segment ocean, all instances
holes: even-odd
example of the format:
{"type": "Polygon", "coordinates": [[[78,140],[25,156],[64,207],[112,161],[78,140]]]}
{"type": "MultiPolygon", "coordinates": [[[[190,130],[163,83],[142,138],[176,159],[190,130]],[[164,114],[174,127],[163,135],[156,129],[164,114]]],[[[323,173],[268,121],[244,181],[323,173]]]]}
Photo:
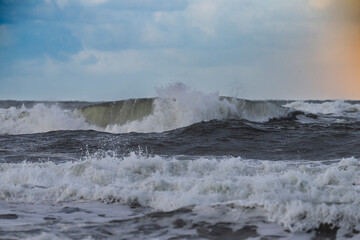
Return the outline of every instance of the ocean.
{"type": "Polygon", "coordinates": [[[131,99],[112,102],[62,102],[0,101],[0,239],[262,239],[360,239],[360,101],[253,101],[193,91],[172,92],[171,89],[155,98],[131,99]]]}

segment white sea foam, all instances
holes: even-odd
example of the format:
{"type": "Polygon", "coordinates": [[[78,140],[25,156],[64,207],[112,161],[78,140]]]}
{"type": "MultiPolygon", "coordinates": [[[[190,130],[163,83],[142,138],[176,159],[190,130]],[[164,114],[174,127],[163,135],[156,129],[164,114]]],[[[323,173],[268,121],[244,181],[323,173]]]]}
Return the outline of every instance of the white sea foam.
{"type": "Polygon", "coordinates": [[[286,107],[292,108],[294,109],[312,113],[317,114],[321,113],[322,114],[327,114],[342,115],[345,113],[356,113],[357,117],[360,112],[360,104],[353,104],[346,102],[342,100],[336,100],[338,101],[333,101],[318,103],[311,103],[302,101],[298,101],[294,102],[284,105],[286,107]]]}
{"type": "Polygon", "coordinates": [[[8,202],[39,203],[53,203],[79,201],[92,201],[117,202],[128,204],[135,202],[143,206],[165,211],[171,210],[190,205],[203,206],[232,203],[239,207],[254,207],[264,210],[269,220],[282,224],[286,228],[292,231],[312,229],[322,223],[328,223],[343,227],[350,227],[359,223],[360,217],[360,161],[354,158],[350,158],[326,163],[279,161],[278,162],[246,160],[239,158],[230,158],[215,159],[202,157],[194,160],[180,160],[156,156],[144,156],[134,153],[126,157],[117,157],[112,154],[99,153],[77,162],[56,163],[52,162],[33,163],[25,162],[20,164],[4,163],[0,164],[0,199],[8,202]]]}
{"type": "Polygon", "coordinates": [[[11,107],[7,109],[0,108],[0,134],[23,134],[61,130],[74,130],[97,129],[97,128],[86,123],[84,118],[77,116],[70,110],[63,109],[56,105],[57,104],[48,106],[44,104],[40,103],[29,108],[24,106],[19,108],[11,107]]]}

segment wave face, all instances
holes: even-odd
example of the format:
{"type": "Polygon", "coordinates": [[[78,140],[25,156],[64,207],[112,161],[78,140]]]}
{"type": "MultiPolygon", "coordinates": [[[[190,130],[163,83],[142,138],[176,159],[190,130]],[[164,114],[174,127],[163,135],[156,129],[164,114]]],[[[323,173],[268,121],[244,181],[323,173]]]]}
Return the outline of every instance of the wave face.
{"type": "Polygon", "coordinates": [[[129,122],[133,121],[140,120],[149,115],[153,112],[153,105],[154,99],[148,98],[149,99],[143,98],[145,99],[132,99],[114,102],[107,102],[89,106],[83,108],[78,110],[81,115],[85,117],[86,121],[91,124],[96,125],[100,127],[105,128],[110,125],[123,125],[129,122]]]}
{"type": "Polygon", "coordinates": [[[78,201],[101,201],[107,203],[119,202],[123,204],[143,206],[162,211],[170,211],[184,207],[195,205],[199,207],[220,204],[230,204],[239,207],[264,209],[267,218],[282,225],[292,231],[304,231],[318,227],[320,223],[327,223],[342,227],[350,227],[359,223],[360,215],[360,193],[357,188],[360,184],[360,161],[354,158],[350,158],[339,161],[320,162],[280,161],[276,162],[249,160],[238,158],[225,157],[218,159],[207,158],[203,157],[189,160],[154,156],[144,156],[133,152],[129,156],[119,158],[110,153],[99,153],[76,162],[67,162],[57,164],[53,162],[12,164],[13,163],[2,164],[0,168],[0,200],[17,203],[60,203],[78,201]]]}
{"type": "Polygon", "coordinates": [[[98,104],[87,107],[80,110],[80,116],[84,117],[88,123],[104,128],[107,132],[118,132],[122,133],[131,132],[161,132],[171,130],[204,121],[232,119],[242,119],[259,122],[266,121],[273,118],[285,116],[288,111],[284,108],[273,103],[259,101],[255,102],[233,98],[228,98],[216,96],[213,97],[207,96],[192,98],[185,96],[182,98],[164,98],[142,99],[133,99],[109,103],[98,104]]]}
{"type": "Polygon", "coordinates": [[[109,103],[103,103],[83,108],[79,111],[85,118],[87,122],[104,128],[110,132],[161,132],[171,130],[204,121],[231,119],[244,119],[252,121],[267,121],[270,119],[285,116],[289,110],[276,104],[264,101],[251,101],[227,97],[220,97],[216,94],[205,94],[201,92],[191,90],[183,85],[179,84],[165,89],[161,89],[158,94],[159,98],[145,99],[134,99],[109,103]]]}

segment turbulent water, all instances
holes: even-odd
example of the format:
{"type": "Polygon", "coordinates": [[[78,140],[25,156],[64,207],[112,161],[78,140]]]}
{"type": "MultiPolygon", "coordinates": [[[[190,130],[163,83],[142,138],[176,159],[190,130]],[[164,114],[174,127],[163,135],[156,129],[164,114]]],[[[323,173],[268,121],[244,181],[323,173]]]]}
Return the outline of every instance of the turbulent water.
{"type": "Polygon", "coordinates": [[[95,103],[85,102],[42,102],[0,101],[0,239],[281,239],[360,239],[360,102],[350,101],[251,101],[182,89],[167,89],[154,98],[95,103]]]}

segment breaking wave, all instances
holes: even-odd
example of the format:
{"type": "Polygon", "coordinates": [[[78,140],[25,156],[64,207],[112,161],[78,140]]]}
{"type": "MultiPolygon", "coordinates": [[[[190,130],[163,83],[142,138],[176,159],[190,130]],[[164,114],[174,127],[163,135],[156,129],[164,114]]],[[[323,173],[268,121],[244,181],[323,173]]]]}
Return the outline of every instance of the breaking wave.
{"type": "Polygon", "coordinates": [[[192,90],[180,83],[158,91],[158,98],[131,99],[113,102],[106,102],[75,109],[75,110],[64,109],[57,105],[47,105],[39,103],[31,107],[27,107],[23,106],[19,108],[13,107],[0,109],[0,134],[17,134],[32,133],[62,130],[93,130],[117,133],[138,132],[161,132],[191,125],[203,121],[233,119],[245,119],[251,121],[255,121],[262,122],[270,119],[283,117],[289,114],[289,108],[282,107],[274,103],[265,101],[250,101],[241,99],[226,97],[221,97],[217,94],[205,94],[201,92],[192,90]]]}
{"type": "Polygon", "coordinates": [[[170,98],[138,99],[133,99],[109,103],[105,103],[86,107],[80,110],[80,116],[84,116],[88,123],[105,128],[105,131],[112,132],[161,132],[191,125],[203,121],[233,119],[243,119],[251,121],[263,122],[271,119],[285,116],[289,112],[287,109],[270,102],[261,101],[255,102],[240,99],[215,96],[195,96],[195,92],[193,96],[184,95],[180,97],[170,98]]]}
{"type": "Polygon", "coordinates": [[[360,161],[354,158],[349,158],[337,161],[319,162],[273,161],[248,160],[230,157],[223,157],[219,159],[205,157],[186,160],[183,156],[180,161],[175,157],[147,156],[133,152],[129,156],[119,157],[110,152],[99,152],[76,162],[55,163],[51,162],[34,163],[24,162],[19,164],[11,163],[0,164],[0,200],[23,203],[52,203],[82,201],[99,201],[107,203],[119,203],[145,207],[149,207],[155,210],[168,211],[191,205],[200,206],[208,206],[220,204],[231,204],[240,208],[254,208],[263,209],[269,220],[280,223],[287,229],[294,231],[313,229],[324,223],[342,227],[352,227],[360,222],[360,193],[358,187],[360,183],[360,161]]]}
{"type": "Polygon", "coordinates": [[[55,104],[49,106],[42,103],[39,103],[31,107],[21,106],[20,108],[12,107],[4,109],[5,108],[0,108],[0,134],[26,134],[62,130],[82,130],[93,129],[95,130],[100,129],[87,123],[83,117],[76,117],[71,110],[64,109],[55,104]]]}
{"type": "Polygon", "coordinates": [[[339,115],[341,116],[347,113],[360,114],[360,104],[354,104],[347,102],[343,100],[339,100],[335,101],[329,101],[317,103],[315,102],[310,102],[298,101],[289,103],[283,106],[315,114],[324,114],[339,115]]]}

